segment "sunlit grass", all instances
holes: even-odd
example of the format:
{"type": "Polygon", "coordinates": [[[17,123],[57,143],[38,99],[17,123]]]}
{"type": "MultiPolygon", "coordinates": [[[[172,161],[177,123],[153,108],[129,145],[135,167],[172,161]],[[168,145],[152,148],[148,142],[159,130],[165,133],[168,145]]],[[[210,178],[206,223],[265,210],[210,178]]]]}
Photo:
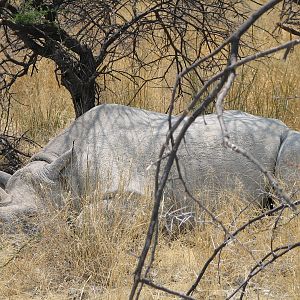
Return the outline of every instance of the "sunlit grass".
{"type": "MultiPolygon", "coordinates": [[[[87,210],[84,226],[77,230],[67,225],[68,211],[53,211],[39,220],[41,230],[39,234],[31,238],[21,235],[9,237],[4,235],[0,236],[0,265],[10,261],[6,266],[0,268],[0,299],[85,299],[126,299],[130,291],[135,266],[143,244],[150,213],[152,199],[145,197],[135,209],[135,218],[129,218],[120,207],[114,206],[114,218],[108,218],[100,204],[92,211],[87,210]]],[[[226,101],[226,108],[243,110],[255,114],[280,119],[292,128],[300,130],[300,49],[296,47],[285,62],[280,53],[274,58],[252,63],[246,67],[238,69],[236,82],[226,101]]],[[[70,96],[66,90],[59,85],[54,75],[54,67],[49,61],[39,64],[39,73],[24,78],[17,83],[13,91],[15,99],[11,113],[11,132],[24,133],[40,144],[45,144],[72,121],[74,117],[70,96]]],[[[224,232],[215,224],[208,222],[204,225],[199,223],[191,230],[171,237],[162,229],[157,254],[150,277],[153,281],[180,291],[187,291],[195,279],[200,269],[216,247],[224,238],[224,232]]],[[[270,248],[274,218],[270,217],[262,222],[252,226],[241,234],[236,241],[229,244],[222,253],[221,257],[213,262],[194,296],[199,299],[223,299],[244,280],[249,271],[270,248]]],[[[298,299],[300,292],[300,250],[294,250],[273,264],[251,281],[246,299],[298,299]]],[[[167,110],[172,90],[164,85],[156,86],[147,83],[141,91],[130,80],[123,80],[108,82],[108,89],[102,94],[101,103],[111,103],[128,104],[135,94],[135,99],[130,105],[162,112],[167,110]]],[[[236,220],[236,213],[242,205],[237,196],[228,196],[223,199],[223,207],[228,209],[215,212],[226,227],[233,230],[259,211],[249,210],[236,220]]],[[[274,246],[291,243],[299,240],[300,232],[299,218],[292,218],[288,214],[278,223],[282,224],[275,232],[274,246]]],[[[161,292],[145,287],[141,299],[175,299],[161,292]]],[[[175,111],[179,113],[190,99],[188,97],[177,103],[175,111]]],[[[150,71],[142,75],[153,76],[150,71]]],[[[129,69],[125,62],[123,67],[129,69]]],[[[32,153],[38,150],[34,147],[32,153]]]]}
{"type": "MultiPolygon", "coordinates": [[[[8,259],[12,260],[5,266],[1,268],[0,299],[42,299],[46,294],[46,299],[67,299],[72,296],[79,297],[84,294],[90,299],[126,299],[129,293],[138,256],[142,248],[151,209],[151,198],[144,197],[134,204],[135,210],[125,208],[124,203],[125,195],[118,194],[108,210],[100,200],[102,194],[96,194],[93,198],[84,200],[88,203],[80,223],[70,227],[66,222],[68,210],[59,211],[51,210],[39,220],[40,234],[31,237],[20,235],[8,237],[1,235],[0,264],[3,265],[8,259]]],[[[273,238],[273,247],[296,242],[300,235],[300,227],[299,218],[292,218],[291,212],[287,211],[281,218],[275,231],[271,231],[276,217],[269,217],[249,227],[237,236],[237,238],[226,246],[219,256],[212,262],[194,295],[196,299],[214,297],[223,299],[243,282],[251,268],[270,250],[270,242],[273,238]]],[[[216,246],[224,241],[224,231],[206,216],[206,222],[196,223],[193,229],[183,232],[170,235],[162,227],[155,261],[149,276],[153,281],[178,291],[187,292],[205,262],[213,252],[216,246]]],[[[268,267],[252,280],[247,291],[247,299],[259,298],[264,299],[296,299],[300,291],[299,278],[300,262],[299,258],[300,252],[296,249],[268,267]]],[[[230,196],[220,197],[220,208],[215,213],[219,220],[232,232],[251,218],[260,214],[259,210],[250,207],[237,217],[237,212],[246,205],[232,192],[230,196]],[[222,210],[225,205],[228,209],[222,210]]],[[[161,292],[146,287],[143,291],[141,299],[176,299],[161,292]]]]}

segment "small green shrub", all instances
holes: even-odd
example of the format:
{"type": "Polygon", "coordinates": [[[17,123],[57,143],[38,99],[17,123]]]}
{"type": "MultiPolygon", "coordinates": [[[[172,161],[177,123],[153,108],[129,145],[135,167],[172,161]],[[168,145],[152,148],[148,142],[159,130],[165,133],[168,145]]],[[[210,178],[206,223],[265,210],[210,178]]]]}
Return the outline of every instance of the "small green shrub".
{"type": "Polygon", "coordinates": [[[29,2],[25,2],[22,6],[21,5],[20,12],[16,13],[13,19],[15,23],[25,25],[37,24],[41,24],[45,22],[45,17],[48,12],[47,10],[41,10],[36,8],[32,5],[32,1],[27,1],[29,2]]]}
{"type": "Polygon", "coordinates": [[[43,16],[44,18],[45,13],[40,11],[34,10],[28,10],[21,13],[16,14],[14,18],[15,23],[24,25],[37,24],[41,24],[42,22],[43,16]]]}

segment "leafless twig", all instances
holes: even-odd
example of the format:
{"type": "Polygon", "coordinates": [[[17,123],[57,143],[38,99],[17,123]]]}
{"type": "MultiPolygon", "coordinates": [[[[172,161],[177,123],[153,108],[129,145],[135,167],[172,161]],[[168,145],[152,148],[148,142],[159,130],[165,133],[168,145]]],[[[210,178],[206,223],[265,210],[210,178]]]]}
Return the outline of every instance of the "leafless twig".
{"type": "Polygon", "coordinates": [[[241,294],[240,299],[243,299],[247,286],[252,278],[262,271],[263,269],[264,271],[266,267],[271,264],[279,258],[280,258],[291,251],[292,250],[298,247],[300,247],[300,242],[297,242],[297,243],[281,246],[273,250],[265,255],[258,264],[253,267],[249,273],[246,279],[233,293],[229,295],[226,299],[231,299],[238,291],[242,289],[242,293],[241,294]]]}
{"type": "MultiPolygon", "coordinates": [[[[245,223],[237,229],[232,233],[217,247],[209,258],[205,263],[198,275],[197,278],[189,290],[188,289],[187,295],[191,295],[196,288],[203,277],[208,267],[212,261],[213,261],[220,251],[228,245],[231,240],[230,236],[236,237],[237,235],[243,231],[248,227],[253,224],[264,219],[265,217],[270,216],[271,216],[289,206],[285,204],[280,205],[280,206],[263,213],[245,223]]],[[[300,200],[293,202],[294,206],[299,206],[300,204],[300,200]]]]}
{"type": "MultiPolygon", "coordinates": [[[[209,104],[216,100],[219,113],[219,117],[224,137],[225,144],[232,149],[248,158],[251,162],[259,164],[259,162],[250,154],[230,143],[226,131],[225,125],[222,121],[222,103],[234,80],[235,76],[235,69],[239,66],[256,59],[260,57],[264,57],[268,55],[287,48],[294,44],[300,44],[298,39],[280,46],[257,53],[239,61],[238,56],[239,42],[242,35],[249,30],[250,26],[265,13],[279,3],[279,0],[272,0],[263,5],[254,13],[226,40],[210,54],[205,57],[198,60],[178,74],[173,90],[169,112],[169,132],[166,138],[166,141],[161,150],[157,166],[155,185],[155,199],[150,222],[144,246],[137,266],[135,271],[134,282],[130,296],[132,300],[138,285],[142,280],[141,275],[143,266],[149,249],[151,245],[154,229],[157,224],[158,212],[163,191],[165,185],[170,171],[173,164],[176,160],[176,153],[183,138],[186,131],[196,118],[203,113],[209,104]],[[217,54],[229,45],[231,46],[231,53],[228,62],[228,66],[207,81],[202,88],[193,98],[187,107],[175,122],[172,121],[171,116],[176,98],[177,90],[181,83],[183,77],[204,62],[217,54]],[[161,166],[160,161],[168,150],[168,158],[161,176],[159,175],[161,166]],[[196,104],[198,104],[201,98],[211,85],[219,81],[203,100],[199,106],[195,109],[196,104]],[[185,118],[185,122],[182,127],[179,126],[185,118]],[[178,128],[178,132],[175,139],[174,133],[178,128]],[[170,151],[169,146],[172,146],[170,151]]],[[[291,202],[289,198],[279,186],[274,177],[261,167],[261,171],[267,176],[272,186],[277,192],[282,200],[290,207],[295,208],[295,204],[291,202]]],[[[188,295],[195,289],[213,258],[208,260],[201,272],[192,288],[189,290],[188,295]]],[[[228,239],[223,247],[215,249],[214,256],[226,245],[228,239]]]]}

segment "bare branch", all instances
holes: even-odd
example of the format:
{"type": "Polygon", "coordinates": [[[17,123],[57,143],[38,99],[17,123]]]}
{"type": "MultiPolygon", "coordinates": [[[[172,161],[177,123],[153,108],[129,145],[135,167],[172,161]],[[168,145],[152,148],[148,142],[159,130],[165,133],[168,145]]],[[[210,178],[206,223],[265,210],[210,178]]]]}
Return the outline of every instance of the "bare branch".
{"type": "Polygon", "coordinates": [[[180,297],[183,299],[191,300],[195,300],[195,299],[191,297],[178,292],[176,292],[172,290],[162,286],[154,283],[147,279],[143,278],[142,277],[141,282],[149,286],[162,291],[166,292],[166,293],[180,297]]]}
{"type": "Polygon", "coordinates": [[[280,23],[276,24],[281,28],[290,33],[294,35],[300,36],[300,31],[285,25],[286,24],[280,23]]]}
{"type": "MultiPolygon", "coordinates": [[[[222,121],[222,103],[234,80],[235,76],[234,70],[238,66],[247,62],[280,50],[290,47],[290,44],[287,44],[283,47],[281,46],[249,57],[241,62],[236,61],[238,57],[239,43],[240,39],[254,23],[256,20],[281,1],[273,0],[263,5],[254,13],[226,40],[210,54],[202,58],[197,60],[189,67],[178,74],[173,89],[169,112],[169,132],[166,138],[166,142],[161,149],[157,166],[155,185],[155,199],[150,222],[143,250],[140,257],[138,264],[135,271],[134,282],[130,296],[132,300],[141,278],[141,274],[144,263],[151,244],[155,226],[157,225],[158,212],[163,190],[173,163],[176,161],[176,152],[187,130],[197,117],[205,111],[206,107],[216,99],[220,118],[223,129],[224,136],[227,136],[225,124],[222,121]],[[178,87],[181,83],[182,78],[201,64],[213,57],[230,44],[231,46],[231,54],[228,61],[228,67],[216,75],[204,84],[203,88],[195,95],[190,103],[181,115],[175,122],[171,123],[171,117],[176,97],[178,87]],[[214,83],[220,78],[220,82],[217,84],[194,112],[192,111],[198,103],[203,95],[213,83],[214,83]],[[163,170],[161,177],[160,175],[161,159],[164,155],[170,145],[171,149],[168,154],[168,158],[163,170]],[[175,139],[173,135],[185,118],[185,122],[178,132],[175,139]],[[191,116],[187,117],[190,112],[191,116]]],[[[284,193],[273,178],[268,177],[272,185],[277,191],[281,198],[292,207],[295,206],[284,193]]],[[[239,148],[239,152],[255,163],[257,161],[239,148]]],[[[300,41],[293,41],[296,45],[300,41]]],[[[268,171],[264,175],[269,176],[268,171]]],[[[237,150],[234,144],[234,150],[237,150]]],[[[210,261],[206,264],[209,265],[210,261]]]]}
{"type": "MultiPolygon", "coordinates": [[[[253,218],[241,226],[232,233],[217,247],[216,247],[214,251],[207,261],[205,263],[198,275],[197,278],[190,289],[188,290],[187,295],[191,295],[193,292],[197,287],[204,275],[207,269],[210,264],[220,252],[223,248],[225,248],[232,240],[230,236],[235,237],[244,230],[251,225],[259,221],[261,221],[268,216],[274,215],[275,213],[279,212],[284,209],[289,207],[288,205],[284,204],[281,205],[264,213],[263,213],[258,216],[254,218],[253,218]]],[[[300,204],[300,200],[293,202],[294,207],[295,206],[299,206],[300,204]]]]}
{"type": "Polygon", "coordinates": [[[266,269],[267,266],[271,264],[279,258],[280,258],[291,251],[298,247],[300,247],[300,242],[295,243],[279,247],[268,253],[263,257],[259,263],[252,268],[248,275],[246,279],[233,293],[229,295],[226,299],[231,299],[238,291],[242,289],[242,293],[240,299],[243,299],[247,286],[252,278],[258,274],[262,271],[266,269]]]}

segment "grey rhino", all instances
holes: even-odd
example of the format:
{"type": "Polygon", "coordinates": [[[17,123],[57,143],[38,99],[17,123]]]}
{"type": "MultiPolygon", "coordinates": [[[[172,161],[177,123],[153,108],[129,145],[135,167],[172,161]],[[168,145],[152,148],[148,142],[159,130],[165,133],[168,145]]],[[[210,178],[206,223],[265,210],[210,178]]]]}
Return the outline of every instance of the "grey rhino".
{"type": "MultiPolygon", "coordinates": [[[[104,193],[114,193],[122,186],[125,191],[143,195],[148,185],[154,181],[155,164],[160,149],[165,140],[168,129],[168,115],[119,105],[106,105],[95,107],[77,119],[66,129],[46,145],[43,150],[33,156],[30,162],[11,176],[3,172],[0,173],[0,215],[0,223],[8,225],[26,215],[36,214],[46,208],[49,202],[59,207],[64,205],[64,194],[69,193],[74,201],[74,206],[80,210],[80,199],[100,186],[104,193]]],[[[233,188],[239,185],[248,201],[253,199],[264,205],[268,189],[264,177],[256,166],[243,157],[223,147],[221,131],[216,114],[211,114],[197,119],[188,130],[178,152],[178,156],[182,175],[190,191],[194,195],[204,190],[210,191],[214,197],[224,189],[233,188]]],[[[263,164],[265,168],[289,184],[299,179],[300,167],[300,133],[290,129],[280,121],[251,115],[240,111],[225,111],[224,118],[232,141],[250,152],[263,164]]],[[[177,169],[173,167],[165,192],[171,200],[182,205],[187,205],[186,200],[182,193],[183,187],[177,173],[177,169]]],[[[174,121],[179,117],[174,116],[172,120],[174,121]]]]}

